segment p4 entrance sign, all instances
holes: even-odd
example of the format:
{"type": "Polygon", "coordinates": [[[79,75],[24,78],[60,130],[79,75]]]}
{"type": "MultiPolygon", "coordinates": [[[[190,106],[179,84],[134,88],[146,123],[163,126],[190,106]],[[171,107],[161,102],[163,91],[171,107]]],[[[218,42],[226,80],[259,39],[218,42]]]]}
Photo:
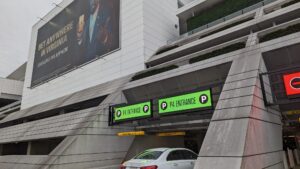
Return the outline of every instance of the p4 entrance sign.
{"type": "Polygon", "coordinates": [[[283,76],[286,92],[287,96],[291,96],[296,97],[300,96],[300,72],[296,72],[298,73],[288,74],[287,74],[283,76]]]}
{"type": "Polygon", "coordinates": [[[177,96],[166,98],[160,99],[158,100],[159,104],[159,114],[164,115],[185,111],[195,110],[202,109],[207,109],[212,108],[212,99],[211,90],[203,90],[205,91],[200,91],[192,93],[177,96]]]}
{"type": "Polygon", "coordinates": [[[152,105],[151,101],[147,101],[149,102],[145,102],[131,105],[120,106],[116,106],[112,108],[112,114],[113,124],[116,123],[127,121],[130,121],[145,118],[152,117],[152,105]]]}
{"type": "Polygon", "coordinates": [[[205,110],[212,109],[213,105],[212,100],[212,94],[210,89],[204,90],[186,94],[165,98],[160,99],[156,102],[150,101],[140,103],[127,105],[117,105],[110,107],[109,120],[109,125],[115,125],[120,123],[133,121],[142,119],[153,118],[153,106],[152,108],[153,103],[157,104],[158,102],[157,108],[158,106],[158,112],[154,112],[162,116],[166,115],[170,115],[174,113],[181,113],[195,111],[205,110]]]}

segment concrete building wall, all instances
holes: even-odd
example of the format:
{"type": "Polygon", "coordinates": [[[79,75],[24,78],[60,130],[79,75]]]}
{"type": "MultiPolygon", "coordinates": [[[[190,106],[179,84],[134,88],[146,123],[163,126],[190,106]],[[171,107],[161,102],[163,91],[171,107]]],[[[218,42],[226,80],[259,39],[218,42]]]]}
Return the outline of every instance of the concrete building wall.
{"type": "Polygon", "coordinates": [[[178,25],[178,19],[176,16],[177,0],[163,0],[165,1],[157,0],[144,0],[143,9],[144,12],[143,17],[144,30],[143,28],[144,36],[144,51],[145,61],[149,59],[153,55],[154,55],[158,48],[162,47],[166,44],[168,40],[173,39],[179,36],[179,27],[176,28],[175,25],[179,26],[178,25]]]}
{"type": "Polygon", "coordinates": [[[0,95],[3,94],[9,95],[22,96],[23,88],[24,83],[21,81],[8,79],[2,78],[0,78],[0,95]]]}
{"type": "Polygon", "coordinates": [[[25,77],[26,68],[27,64],[27,62],[24,63],[18,68],[13,72],[6,77],[6,78],[14,80],[23,81],[24,81],[25,77]]]}

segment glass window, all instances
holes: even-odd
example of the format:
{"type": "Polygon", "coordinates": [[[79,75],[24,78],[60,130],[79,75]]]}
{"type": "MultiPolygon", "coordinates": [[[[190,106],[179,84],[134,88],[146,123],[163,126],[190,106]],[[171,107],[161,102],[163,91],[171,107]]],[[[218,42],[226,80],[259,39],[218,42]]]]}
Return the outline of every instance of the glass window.
{"type": "Polygon", "coordinates": [[[198,155],[190,151],[184,150],[182,152],[185,159],[189,160],[193,160],[197,159],[198,155]]]}
{"type": "Polygon", "coordinates": [[[171,152],[170,153],[167,158],[167,161],[184,160],[192,160],[197,159],[198,156],[194,153],[186,150],[176,150],[171,152]]]}
{"type": "Polygon", "coordinates": [[[151,151],[147,150],[149,151],[145,151],[135,157],[134,159],[141,159],[150,160],[154,160],[158,159],[163,152],[161,151],[151,151]]]}
{"type": "Polygon", "coordinates": [[[182,150],[176,150],[171,152],[170,152],[167,158],[167,161],[184,160],[184,157],[182,153],[182,150]]]}

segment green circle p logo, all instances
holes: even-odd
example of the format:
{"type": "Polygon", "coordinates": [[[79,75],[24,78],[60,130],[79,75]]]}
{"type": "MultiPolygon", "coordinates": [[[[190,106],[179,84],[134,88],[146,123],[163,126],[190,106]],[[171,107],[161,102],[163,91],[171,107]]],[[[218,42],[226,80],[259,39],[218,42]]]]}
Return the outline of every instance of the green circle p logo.
{"type": "Polygon", "coordinates": [[[118,110],[116,114],[117,117],[121,117],[122,114],[120,110],[118,110]]]}
{"type": "Polygon", "coordinates": [[[204,94],[200,96],[199,100],[201,104],[204,104],[208,102],[208,96],[205,94],[204,94]]]}
{"type": "Polygon", "coordinates": [[[143,108],[143,112],[146,113],[149,111],[149,106],[148,105],[144,105],[143,108]]]}
{"type": "Polygon", "coordinates": [[[168,106],[167,103],[168,102],[162,102],[161,105],[160,105],[162,110],[166,110],[168,106]]]}

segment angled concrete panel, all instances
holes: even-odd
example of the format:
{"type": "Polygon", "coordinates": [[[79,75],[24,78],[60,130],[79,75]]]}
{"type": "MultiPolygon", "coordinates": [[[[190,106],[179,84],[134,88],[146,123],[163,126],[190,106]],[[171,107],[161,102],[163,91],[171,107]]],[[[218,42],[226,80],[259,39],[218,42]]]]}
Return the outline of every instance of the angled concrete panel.
{"type": "Polygon", "coordinates": [[[207,133],[199,154],[202,157],[235,157],[235,156],[239,157],[243,156],[246,139],[248,123],[248,119],[240,119],[238,120],[215,121],[211,122],[207,133]]]}
{"type": "Polygon", "coordinates": [[[233,62],[226,81],[210,125],[209,127],[196,164],[195,169],[226,169],[230,168],[245,169],[280,168],[282,162],[282,158],[280,154],[282,150],[282,129],[280,113],[275,110],[270,111],[264,104],[259,78],[259,72],[265,69],[260,50],[256,48],[256,34],[251,34],[247,43],[247,47],[241,55],[236,59],[233,62]],[[234,161],[230,158],[236,157],[234,161]],[[232,166],[228,168],[229,162],[232,166]]]}
{"type": "Polygon", "coordinates": [[[200,157],[202,158],[198,158],[195,164],[195,165],[194,169],[241,169],[242,158],[238,157],[200,157]]]}

